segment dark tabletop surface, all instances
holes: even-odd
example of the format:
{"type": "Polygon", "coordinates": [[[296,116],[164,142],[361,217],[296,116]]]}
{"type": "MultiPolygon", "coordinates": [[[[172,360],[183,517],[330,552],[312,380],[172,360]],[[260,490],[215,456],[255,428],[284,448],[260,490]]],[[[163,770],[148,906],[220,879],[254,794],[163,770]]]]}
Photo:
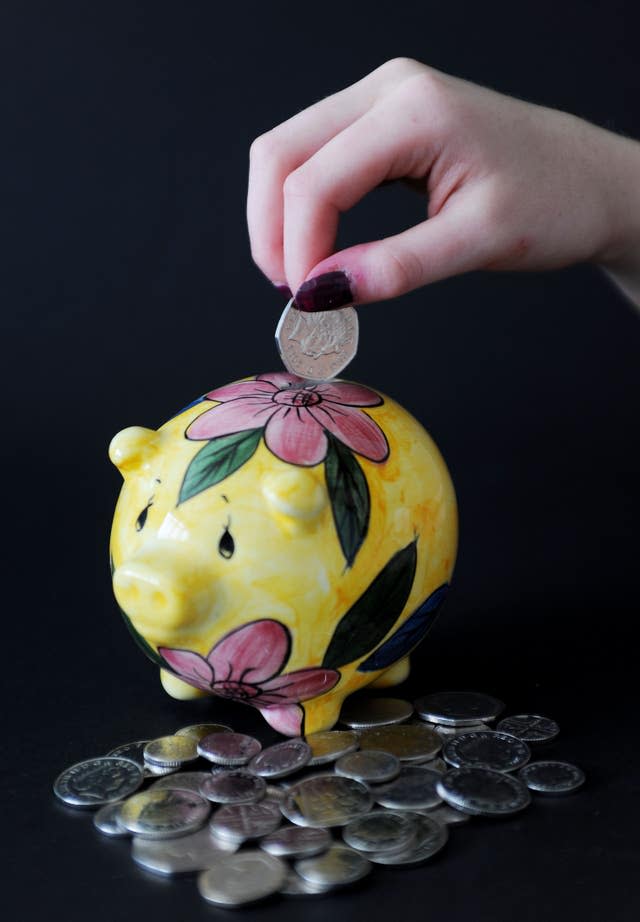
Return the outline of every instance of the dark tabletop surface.
{"type": "MultiPolygon", "coordinates": [[[[52,796],[52,782],[63,768],[127,741],[161,735],[195,721],[220,718],[267,741],[277,738],[250,709],[218,701],[181,703],[164,695],[153,667],[133,645],[116,610],[108,570],[108,532],[121,478],[105,457],[111,435],[128,424],[155,426],[211,387],[279,366],[272,338],[283,301],[251,262],[244,213],[249,144],[256,135],[401,53],[538,103],[563,108],[617,131],[640,138],[636,33],[624,3],[395,4],[392,12],[357,3],[301,9],[290,4],[245,4],[229,10],[209,3],[4,3],[0,12],[3,131],[2,275],[4,551],[3,667],[6,723],[0,799],[4,812],[3,900],[17,920],[227,919],[228,913],[202,903],[192,877],[168,882],[134,866],[127,842],[106,840],[93,829],[90,814],[65,808],[52,796]]],[[[453,586],[443,614],[414,659],[413,676],[396,694],[410,698],[441,688],[476,688],[504,699],[509,713],[539,711],[557,719],[563,731],[547,752],[582,766],[586,787],[571,797],[535,800],[529,811],[502,822],[475,819],[451,832],[449,844],[436,859],[416,869],[378,869],[359,888],[316,900],[277,900],[235,914],[236,919],[324,919],[329,913],[356,920],[631,922],[640,916],[637,666],[640,372],[640,315],[596,268],[583,266],[546,274],[471,274],[361,311],[361,349],[347,376],[396,397],[430,430],[450,466],[460,506],[460,549],[453,586]]],[[[339,246],[393,232],[424,218],[424,199],[393,185],[373,194],[344,219],[339,246]]]]}

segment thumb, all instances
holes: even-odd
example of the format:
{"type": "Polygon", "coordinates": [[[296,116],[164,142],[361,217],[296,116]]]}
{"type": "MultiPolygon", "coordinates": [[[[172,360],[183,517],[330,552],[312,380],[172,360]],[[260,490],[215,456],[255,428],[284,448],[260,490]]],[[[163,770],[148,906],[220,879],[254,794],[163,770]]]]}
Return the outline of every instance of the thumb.
{"type": "Polygon", "coordinates": [[[495,248],[488,226],[479,207],[467,202],[466,207],[452,206],[397,235],[353,246],[333,254],[316,265],[295,294],[296,305],[301,309],[308,311],[324,310],[353,303],[364,304],[396,297],[435,281],[479,268],[489,261],[495,248]]]}

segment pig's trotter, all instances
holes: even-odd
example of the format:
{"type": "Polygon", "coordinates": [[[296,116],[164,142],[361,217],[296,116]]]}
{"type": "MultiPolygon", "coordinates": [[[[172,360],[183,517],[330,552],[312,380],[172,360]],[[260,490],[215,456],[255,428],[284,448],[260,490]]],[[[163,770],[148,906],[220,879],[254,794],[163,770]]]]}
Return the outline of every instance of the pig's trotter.
{"type": "Polygon", "coordinates": [[[161,669],[160,674],[161,682],[165,691],[172,697],[179,700],[187,700],[208,697],[207,693],[188,684],[179,679],[167,670],[161,669]]]}

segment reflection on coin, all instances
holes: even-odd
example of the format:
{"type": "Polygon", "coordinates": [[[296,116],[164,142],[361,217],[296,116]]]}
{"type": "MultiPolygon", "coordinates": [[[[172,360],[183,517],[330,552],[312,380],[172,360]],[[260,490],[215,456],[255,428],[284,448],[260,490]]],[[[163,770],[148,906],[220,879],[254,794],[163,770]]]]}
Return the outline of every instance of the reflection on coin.
{"type": "Polygon", "coordinates": [[[439,757],[428,761],[424,766],[435,772],[444,773],[450,769],[450,768],[443,759],[439,757]]]}
{"type": "Polygon", "coordinates": [[[311,757],[311,747],[301,739],[291,739],[268,747],[252,758],[248,766],[250,771],[264,778],[277,779],[294,773],[304,767],[309,761],[311,757]]]}
{"type": "Polygon", "coordinates": [[[547,760],[530,763],[518,772],[518,776],[529,788],[537,793],[552,794],[565,794],[577,790],[585,782],[585,774],[580,768],[569,763],[558,761],[547,760]]]}
{"type": "Polygon", "coordinates": [[[437,785],[437,790],[441,797],[451,806],[469,814],[498,816],[515,813],[527,807],[531,801],[530,792],[524,784],[510,774],[479,768],[464,768],[454,768],[442,777],[437,785]]]}
{"type": "Polygon", "coordinates": [[[221,849],[206,827],[190,834],[168,840],[153,840],[135,836],[132,845],[132,857],[140,865],[153,872],[168,875],[193,872],[206,869],[219,859],[221,849]]]}
{"type": "Polygon", "coordinates": [[[442,849],[448,839],[448,832],[447,827],[441,824],[429,816],[415,814],[418,830],[415,844],[400,852],[377,852],[369,855],[370,860],[378,864],[397,866],[408,866],[419,865],[430,858],[442,849]]]}
{"type": "Polygon", "coordinates": [[[200,787],[202,783],[212,777],[210,772],[202,771],[186,771],[172,774],[157,779],[151,784],[149,789],[168,789],[189,791],[200,795],[200,787]]]}
{"type": "Polygon", "coordinates": [[[279,827],[282,821],[282,815],[278,804],[271,801],[264,800],[254,804],[228,804],[218,809],[210,822],[210,829],[217,836],[239,842],[263,837],[269,834],[279,827]]]}
{"type": "Polygon", "coordinates": [[[353,729],[361,729],[392,724],[401,723],[409,718],[413,712],[413,706],[408,702],[400,699],[390,698],[356,698],[347,699],[340,712],[340,721],[353,729]]]}
{"type": "Polygon", "coordinates": [[[373,794],[376,802],[386,807],[396,810],[427,810],[438,805],[442,801],[442,797],[437,793],[436,785],[443,775],[421,766],[406,766],[401,771],[398,777],[389,783],[375,787],[373,794]]]}
{"type": "Polygon", "coordinates": [[[202,783],[200,787],[200,794],[211,801],[219,803],[255,803],[264,797],[266,790],[266,783],[263,778],[254,775],[248,771],[239,769],[210,775],[202,783]]]}
{"type": "Polygon", "coordinates": [[[546,742],[556,738],[560,731],[558,724],[551,719],[538,715],[515,715],[504,719],[496,726],[497,730],[514,736],[528,743],[546,742]]]}
{"type": "Polygon", "coordinates": [[[309,766],[315,766],[329,763],[348,753],[356,750],[359,745],[358,736],[352,731],[334,731],[322,731],[306,736],[305,740],[310,747],[312,753],[309,766]]]}
{"type": "Polygon", "coordinates": [[[400,772],[401,764],[398,758],[390,753],[379,750],[364,749],[343,756],[336,762],[334,770],[336,774],[355,779],[364,783],[379,784],[395,778],[400,772]]]}
{"type": "Polygon", "coordinates": [[[371,871],[371,865],[367,858],[350,848],[340,845],[333,845],[324,853],[315,857],[306,858],[295,862],[294,868],[297,873],[306,880],[313,884],[336,887],[345,886],[363,878],[371,871]]]}
{"type": "Polygon", "coordinates": [[[487,724],[481,722],[462,726],[450,726],[442,724],[431,724],[433,728],[444,740],[468,732],[490,731],[491,729],[487,724]]]}
{"type": "Polygon", "coordinates": [[[446,762],[455,767],[465,766],[491,769],[497,771],[512,771],[525,765],[530,757],[530,750],[526,743],[505,733],[489,731],[464,733],[447,741],[443,750],[443,755],[446,762]]]}
{"type": "Polygon", "coordinates": [[[177,771],[180,767],[180,765],[159,765],[146,761],[144,762],[144,779],[152,777],[161,777],[169,775],[177,771]]]}
{"type": "Polygon", "coordinates": [[[283,363],[290,373],[315,381],[327,380],[336,376],[346,367],[356,354],[358,342],[358,317],[354,308],[349,306],[333,310],[309,313],[298,310],[292,298],[286,306],[277,325],[275,336],[278,350],[283,363]]]}
{"type": "Polygon", "coordinates": [[[147,764],[165,767],[178,767],[186,762],[195,761],[198,757],[196,742],[193,738],[186,736],[179,737],[169,735],[149,741],[144,748],[144,759],[147,764]]]}
{"type": "Polygon", "coordinates": [[[441,749],[442,741],[436,732],[428,726],[408,725],[400,724],[366,729],[360,733],[360,748],[383,750],[396,756],[400,761],[413,762],[422,762],[434,758],[441,749]]]}
{"type": "Polygon", "coordinates": [[[120,806],[120,802],[107,804],[100,808],[94,816],[93,819],[94,826],[102,833],[111,837],[125,837],[129,835],[129,831],[122,825],[119,819],[120,806]]]}
{"type": "Polygon", "coordinates": [[[189,736],[194,738],[197,742],[204,737],[213,733],[224,732],[233,732],[231,728],[223,724],[204,723],[202,724],[189,725],[181,728],[175,732],[175,736],[189,736]]]}
{"type": "Polygon", "coordinates": [[[437,807],[428,811],[428,816],[433,819],[442,824],[449,825],[455,825],[469,821],[470,816],[444,803],[440,803],[437,807]]]}
{"type": "Polygon", "coordinates": [[[139,765],[128,759],[120,757],[100,757],[79,762],[68,768],[60,774],[52,787],[56,796],[69,805],[80,807],[94,807],[121,800],[136,791],[143,782],[143,772],[139,765]]]}
{"type": "Polygon", "coordinates": [[[417,820],[415,815],[407,813],[403,814],[389,811],[375,810],[362,817],[352,821],[343,828],[343,838],[347,845],[365,853],[372,852],[399,851],[407,848],[415,842],[417,833],[417,820]]]}
{"type": "Polygon", "coordinates": [[[294,870],[289,869],[284,883],[280,889],[279,893],[286,896],[300,897],[309,896],[321,896],[329,893],[334,889],[330,886],[325,886],[317,884],[313,884],[298,875],[294,870]]]}
{"type": "Polygon", "coordinates": [[[281,806],[282,813],[292,822],[297,825],[321,827],[341,826],[368,812],[372,804],[372,796],[366,786],[352,779],[329,774],[304,779],[290,788],[281,806]]]}
{"type": "Polygon", "coordinates": [[[198,890],[204,899],[217,905],[228,906],[239,906],[258,901],[278,892],[284,883],[287,871],[285,863],[278,858],[260,850],[255,849],[239,852],[235,854],[221,854],[217,856],[215,865],[199,875],[197,882],[198,890]]]}
{"type": "Polygon", "coordinates": [[[327,829],[320,828],[297,826],[288,826],[278,829],[261,840],[259,846],[271,854],[281,857],[304,857],[317,854],[328,848],[331,843],[331,836],[327,829]]]}
{"type": "Polygon", "coordinates": [[[127,800],[121,805],[120,820],[123,826],[136,835],[156,839],[177,837],[196,830],[205,823],[210,812],[210,804],[201,796],[187,791],[167,789],[154,789],[137,794],[127,800]]]}
{"type": "Polygon", "coordinates": [[[447,691],[429,694],[416,700],[414,704],[417,714],[426,721],[454,726],[460,726],[483,722],[492,721],[504,708],[504,703],[491,696],[474,692],[447,691]]]}
{"type": "Polygon", "coordinates": [[[217,732],[204,737],[197,743],[197,753],[216,764],[235,766],[245,764],[262,750],[261,744],[254,738],[248,735],[231,732],[217,732]]]}
{"type": "Polygon", "coordinates": [[[144,748],[150,740],[141,740],[120,745],[111,750],[106,754],[109,756],[117,756],[129,759],[144,768],[144,748]]]}

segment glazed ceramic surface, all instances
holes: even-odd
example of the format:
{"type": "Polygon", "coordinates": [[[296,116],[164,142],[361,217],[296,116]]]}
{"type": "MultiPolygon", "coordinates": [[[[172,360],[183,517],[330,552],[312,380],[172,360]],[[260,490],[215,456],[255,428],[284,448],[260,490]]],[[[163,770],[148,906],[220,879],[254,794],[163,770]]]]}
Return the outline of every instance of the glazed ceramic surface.
{"type": "Polygon", "coordinates": [[[112,527],[111,548],[114,592],[132,636],[160,668],[164,689],[179,699],[211,693],[257,706],[270,725],[287,736],[332,728],[345,696],[369,684],[393,685],[408,674],[408,654],[429,630],[445,597],[451,578],[457,548],[457,514],[454,490],[442,456],[422,425],[397,403],[370,388],[340,380],[315,384],[282,372],[257,375],[211,391],[155,430],[132,426],[113,437],[109,455],[125,477],[112,527]]]}

